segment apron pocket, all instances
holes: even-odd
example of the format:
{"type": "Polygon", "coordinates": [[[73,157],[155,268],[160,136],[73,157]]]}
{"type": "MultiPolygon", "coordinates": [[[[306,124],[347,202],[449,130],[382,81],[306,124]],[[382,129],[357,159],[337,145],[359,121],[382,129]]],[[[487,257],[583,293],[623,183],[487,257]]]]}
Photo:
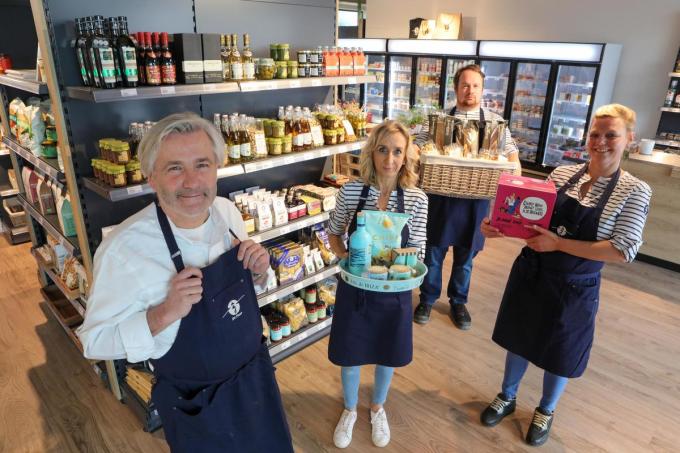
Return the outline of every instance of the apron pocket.
{"type": "Polygon", "coordinates": [[[217,323],[221,323],[225,321],[235,321],[242,316],[245,309],[252,309],[252,307],[246,307],[245,304],[249,301],[248,294],[248,290],[245,279],[241,278],[235,282],[218,292],[213,296],[204,300],[208,305],[208,310],[210,314],[211,321],[217,323]]]}
{"type": "Polygon", "coordinates": [[[569,279],[565,285],[561,300],[562,310],[562,316],[564,324],[588,325],[593,323],[598,308],[600,279],[597,277],[590,277],[578,279],[569,279]]]}

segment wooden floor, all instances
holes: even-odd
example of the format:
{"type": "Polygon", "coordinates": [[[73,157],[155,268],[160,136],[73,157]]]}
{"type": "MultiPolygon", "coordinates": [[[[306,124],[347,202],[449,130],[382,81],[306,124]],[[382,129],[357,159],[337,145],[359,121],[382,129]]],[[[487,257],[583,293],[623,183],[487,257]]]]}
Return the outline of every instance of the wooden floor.
{"type": "MultiPolygon", "coordinates": [[[[680,445],[680,275],[642,263],[627,265],[610,265],[605,269],[595,343],[589,368],[583,378],[571,381],[556,412],[551,438],[540,452],[679,452],[680,445]]],[[[0,452],[168,452],[161,433],[147,434],[131,411],[112,397],[44,306],[37,283],[36,267],[27,245],[11,247],[0,238],[0,422],[0,452]]],[[[386,407],[393,439],[384,452],[450,452],[534,451],[522,441],[534,407],[540,398],[542,373],[530,366],[519,392],[517,412],[493,429],[480,426],[478,414],[499,390],[505,353],[490,340],[501,293],[520,242],[493,240],[476,260],[469,305],[474,327],[466,332],[455,329],[447,317],[448,305],[437,304],[430,325],[414,327],[414,362],[396,372],[386,407]]],[[[280,363],[277,374],[297,452],[333,452],[332,433],[341,410],[340,371],[326,359],[327,339],[280,363]]],[[[367,367],[362,376],[359,419],[348,452],[378,451],[371,443],[368,409],[373,371],[367,367]]]]}

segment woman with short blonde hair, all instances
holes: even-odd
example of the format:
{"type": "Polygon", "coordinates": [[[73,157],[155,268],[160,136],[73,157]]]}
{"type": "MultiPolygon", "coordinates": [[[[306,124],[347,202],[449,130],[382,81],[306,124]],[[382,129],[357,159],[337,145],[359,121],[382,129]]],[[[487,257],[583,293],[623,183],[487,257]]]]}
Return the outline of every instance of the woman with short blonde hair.
{"type": "MultiPolygon", "coordinates": [[[[346,448],[351,441],[353,427],[356,422],[360,371],[362,365],[375,364],[374,390],[370,412],[373,444],[382,448],[391,440],[384,405],[395,367],[406,366],[412,360],[412,292],[387,293],[361,290],[348,285],[341,280],[338,287],[329,344],[329,360],[340,366],[344,398],[344,409],[334,433],[334,443],[339,448],[346,448]]],[[[408,132],[401,124],[388,120],[374,129],[360,156],[360,180],[345,184],[338,194],[335,209],[330,218],[329,237],[332,250],[343,259],[348,255],[344,239],[345,233],[352,234],[356,228],[356,214],[364,209],[407,213],[410,217],[402,231],[401,247],[417,248],[419,259],[424,258],[428,203],[425,192],[415,187],[417,158],[412,149],[408,132]]]]}

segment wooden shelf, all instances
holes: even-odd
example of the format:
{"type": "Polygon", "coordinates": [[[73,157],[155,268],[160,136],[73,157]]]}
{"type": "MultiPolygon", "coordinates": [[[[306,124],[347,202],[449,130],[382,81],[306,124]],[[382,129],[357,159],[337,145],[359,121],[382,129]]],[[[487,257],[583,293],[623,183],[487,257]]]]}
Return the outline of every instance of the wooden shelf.
{"type": "Polygon", "coordinates": [[[58,288],[63,295],[71,304],[81,317],[85,317],[85,308],[81,303],[79,298],[80,294],[78,289],[73,290],[69,289],[57,273],[57,271],[47,264],[39,253],[31,249],[31,253],[36,260],[40,269],[47,274],[54,283],[55,287],[58,288]]]}
{"type": "Polygon", "coordinates": [[[62,296],[60,290],[54,286],[48,286],[40,290],[45,300],[46,305],[55,318],[78,349],[83,353],[83,347],[76,335],[73,328],[82,323],[83,319],[62,296]]]}

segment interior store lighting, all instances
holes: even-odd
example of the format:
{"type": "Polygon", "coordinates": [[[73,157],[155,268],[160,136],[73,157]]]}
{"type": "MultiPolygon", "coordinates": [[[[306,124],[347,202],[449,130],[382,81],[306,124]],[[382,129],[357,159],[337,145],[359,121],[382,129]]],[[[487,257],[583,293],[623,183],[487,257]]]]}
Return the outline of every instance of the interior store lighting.
{"type": "Polygon", "coordinates": [[[390,39],[388,42],[388,52],[395,53],[444,55],[467,56],[475,56],[477,51],[477,41],[443,40],[408,40],[400,39],[394,40],[390,39]]]}
{"type": "Polygon", "coordinates": [[[600,62],[603,45],[599,44],[565,43],[531,42],[489,41],[480,41],[479,57],[521,58],[543,60],[569,61],[588,62],[600,62]]]}
{"type": "Polygon", "coordinates": [[[338,39],[338,47],[357,47],[361,48],[365,51],[370,52],[386,52],[386,39],[379,39],[370,38],[366,39],[338,39]]]}

